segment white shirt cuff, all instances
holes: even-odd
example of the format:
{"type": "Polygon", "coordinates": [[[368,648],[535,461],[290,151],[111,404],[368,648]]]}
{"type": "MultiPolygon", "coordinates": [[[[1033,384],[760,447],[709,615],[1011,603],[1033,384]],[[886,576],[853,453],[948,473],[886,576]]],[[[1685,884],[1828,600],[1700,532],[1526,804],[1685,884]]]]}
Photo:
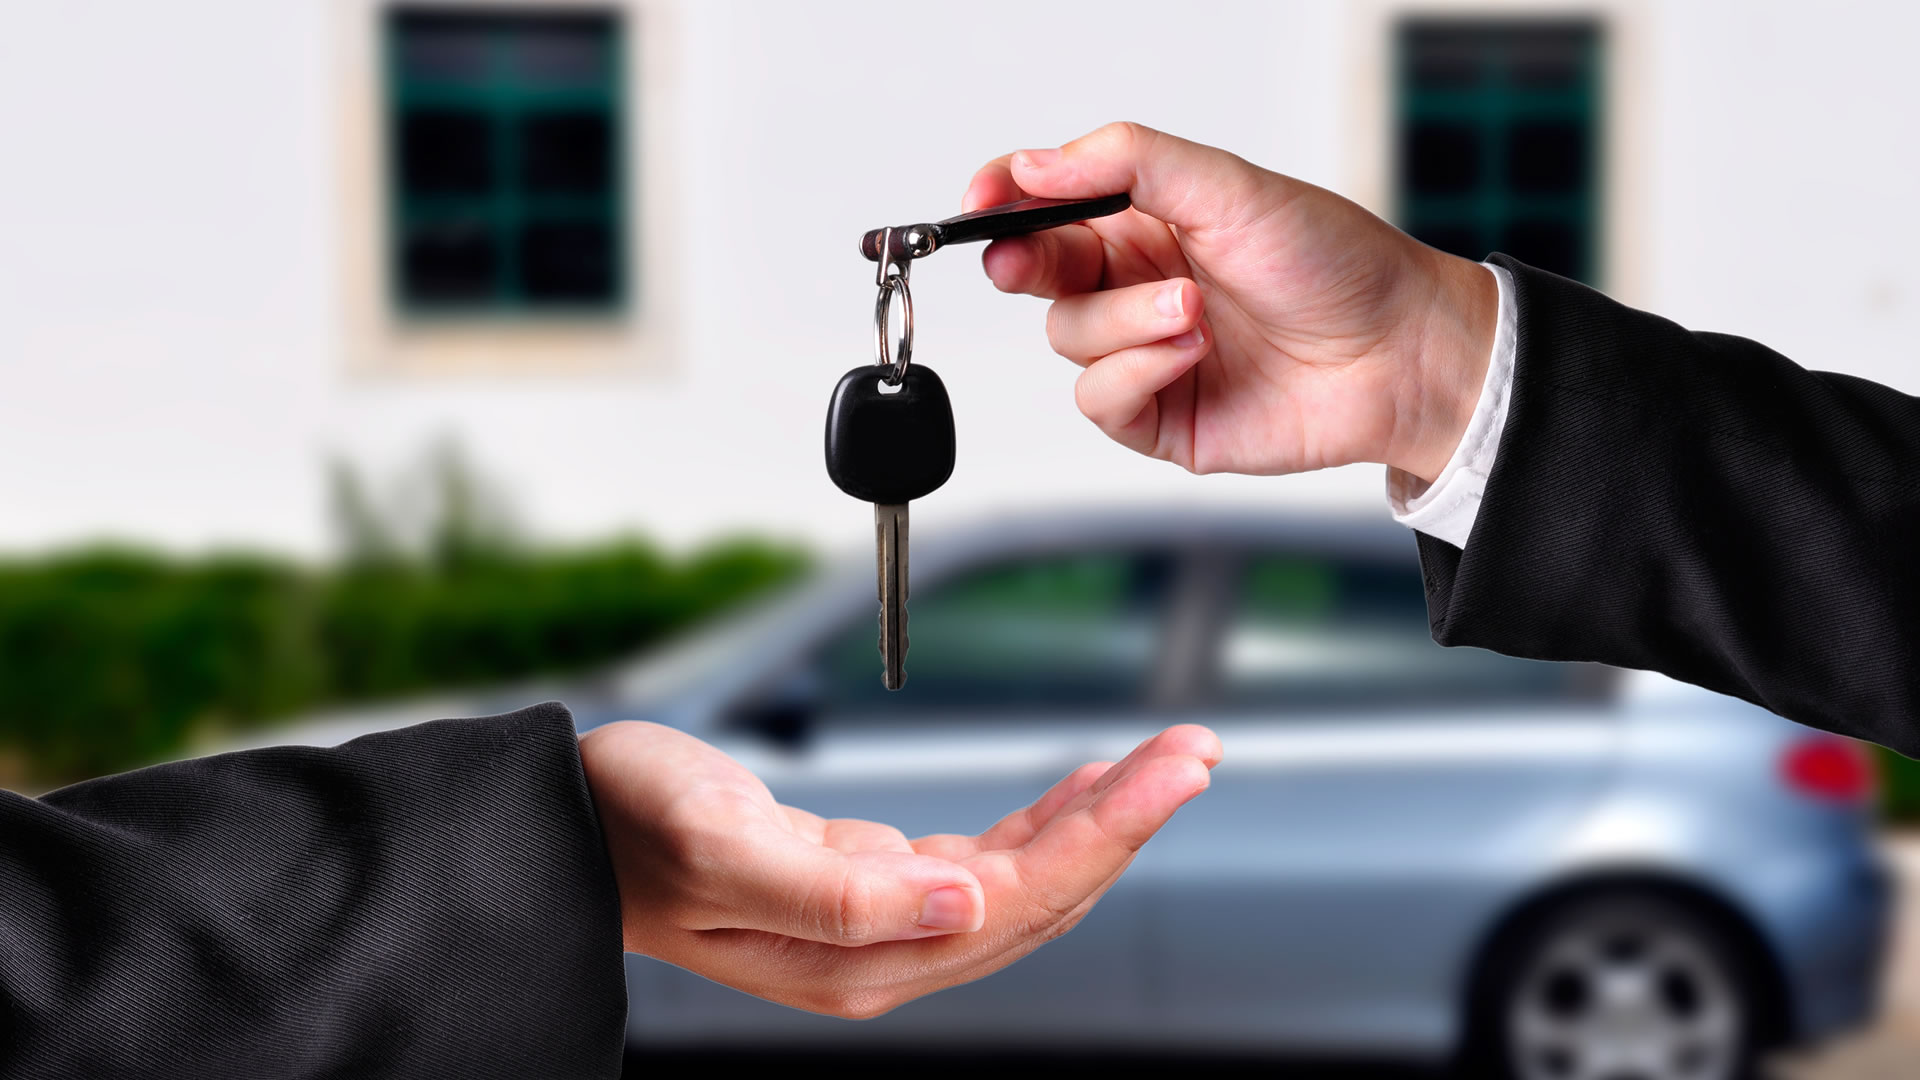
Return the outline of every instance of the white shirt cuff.
{"type": "Polygon", "coordinates": [[[1387,496],[1396,522],[1464,549],[1483,497],[1507,416],[1517,350],[1517,322],[1511,274],[1497,265],[1482,263],[1497,278],[1498,310],[1493,348],[1481,394],[1467,428],[1448,463],[1433,484],[1421,490],[1422,480],[1395,468],[1387,469],[1387,496]]]}

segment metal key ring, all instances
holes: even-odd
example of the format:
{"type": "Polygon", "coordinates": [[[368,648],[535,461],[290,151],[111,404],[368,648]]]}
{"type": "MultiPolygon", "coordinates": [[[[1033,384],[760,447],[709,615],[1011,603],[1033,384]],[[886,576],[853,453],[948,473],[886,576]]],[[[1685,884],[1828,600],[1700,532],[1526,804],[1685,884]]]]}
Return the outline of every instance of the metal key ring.
{"type": "Polygon", "coordinates": [[[882,379],[889,385],[897,386],[902,382],[909,365],[914,333],[914,317],[911,293],[905,275],[889,274],[881,283],[876,300],[874,320],[877,365],[892,368],[882,379]],[[897,355],[890,355],[891,346],[889,328],[892,299],[897,290],[900,297],[905,322],[897,345],[897,355]]]}

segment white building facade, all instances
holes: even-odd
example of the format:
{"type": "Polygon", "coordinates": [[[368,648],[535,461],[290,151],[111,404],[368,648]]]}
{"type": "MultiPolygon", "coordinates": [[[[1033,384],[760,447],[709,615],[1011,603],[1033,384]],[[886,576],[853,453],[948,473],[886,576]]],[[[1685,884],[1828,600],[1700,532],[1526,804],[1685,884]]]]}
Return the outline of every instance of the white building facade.
{"type": "MultiPolygon", "coordinates": [[[[740,529],[837,545],[869,536],[870,518],[826,481],[819,448],[826,396],[843,370],[871,358],[872,269],[853,250],[865,228],[947,216],[977,165],[1015,147],[1053,145],[1112,119],[1133,119],[1210,143],[1392,212],[1392,28],[1409,13],[1587,14],[1607,30],[1601,277],[1611,293],[1692,326],[1753,336],[1810,367],[1846,371],[1920,393],[1913,346],[1920,330],[1920,216],[1911,211],[1920,135],[1920,10],[1894,4],[1453,4],[1340,3],[864,4],[632,0],[616,5],[626,42],[621,137],[627,301],[614,316],[416,320],[396,310],[382,260],[388,226],[381,9],[365,0],[123,0],[115,3],[9,4],[0,46],[0,548],[22,551],[110,535],[189,550],[238,545],[318,555],[328,550],[325,462],[344,458],[376,477],[399,468],[435,439],[455,437],[541,536],[565,540],[636,528],[678,543],[740,529]]],[[[953,249],[915,269],[919,359],[939,369],[952,392],[960,433],[959,465],[949,485],[916,509],[916,533],[1008,508],[1064,502],[1250,502],[1385,511],[1377,467],[1289,478],[1195,477],[1115,448],[1073,410],[1073,367],[1047,351],[1041,301],[998,295],[979,273],[977,250],[953,249]]]]}

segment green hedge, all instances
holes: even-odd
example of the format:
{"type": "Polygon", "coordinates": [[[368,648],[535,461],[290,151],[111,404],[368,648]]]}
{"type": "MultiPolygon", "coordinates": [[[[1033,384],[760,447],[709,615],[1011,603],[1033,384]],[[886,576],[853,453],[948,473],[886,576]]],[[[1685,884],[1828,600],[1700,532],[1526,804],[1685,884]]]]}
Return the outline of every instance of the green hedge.
{"type": "Polygon", "coordinates": [[[0,748],[24,782],[43,785],[130,767],[175,752],[198,731],[254,726],[314,707],[591,667],[631,653],[679,627],[793,575],[806,564],[795,549],[750,542],[727,543],[675,561],[640,541],[537,554],[505,551],[431,563],[396,561],[320,571],[275,558],[235,555],[183,561],[137,550],[102,548],[36,560],[0,563],[0,748]]]}
{"type": "Polygon", "coordinates": [[[1883,749],[1880,753],[1880,772],[1883,816],[1888,820],[1920,825],[1920,762],[1883,749]]]}
{"type": "MultiPolygon", "coordinates": [[[[13,760],[14,780],[40,786],[127,768],[176,752],[195,732],[255,726],[316,707],[590,667],[630,654],[678,628],[792,576],[807,564],[797,549],[746,541],[716,545],[685,559],[672,560],[644,542],[629,540],[547,553],[473,551],[433,561],[376,560],[340,569],[314,570],[282,559],[235,555],[183,561],[132,549],[101,548],[36,560],[0,562],[0,756],[13,760]]],[[[1883,807],[1891,820],[1920,822],[1920,763],[1888,752],[1881,755],[1883,807]]]]}

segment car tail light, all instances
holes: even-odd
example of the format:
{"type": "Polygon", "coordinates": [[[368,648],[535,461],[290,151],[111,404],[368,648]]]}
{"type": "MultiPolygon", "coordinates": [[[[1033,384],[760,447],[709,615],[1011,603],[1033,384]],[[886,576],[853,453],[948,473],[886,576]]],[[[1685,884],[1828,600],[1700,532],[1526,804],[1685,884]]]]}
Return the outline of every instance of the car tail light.
{"type": "Polygon", "coordinates": [[[1829,735],[1816,735],[1799,740],[1787,749],[1782,759],[1782,774],[1788,786],[1796,792],[1819,800],[1862,805],[1874,797],[1876,789],[1875,765],[1863,746],[1851,740],[1829,735]]]}

